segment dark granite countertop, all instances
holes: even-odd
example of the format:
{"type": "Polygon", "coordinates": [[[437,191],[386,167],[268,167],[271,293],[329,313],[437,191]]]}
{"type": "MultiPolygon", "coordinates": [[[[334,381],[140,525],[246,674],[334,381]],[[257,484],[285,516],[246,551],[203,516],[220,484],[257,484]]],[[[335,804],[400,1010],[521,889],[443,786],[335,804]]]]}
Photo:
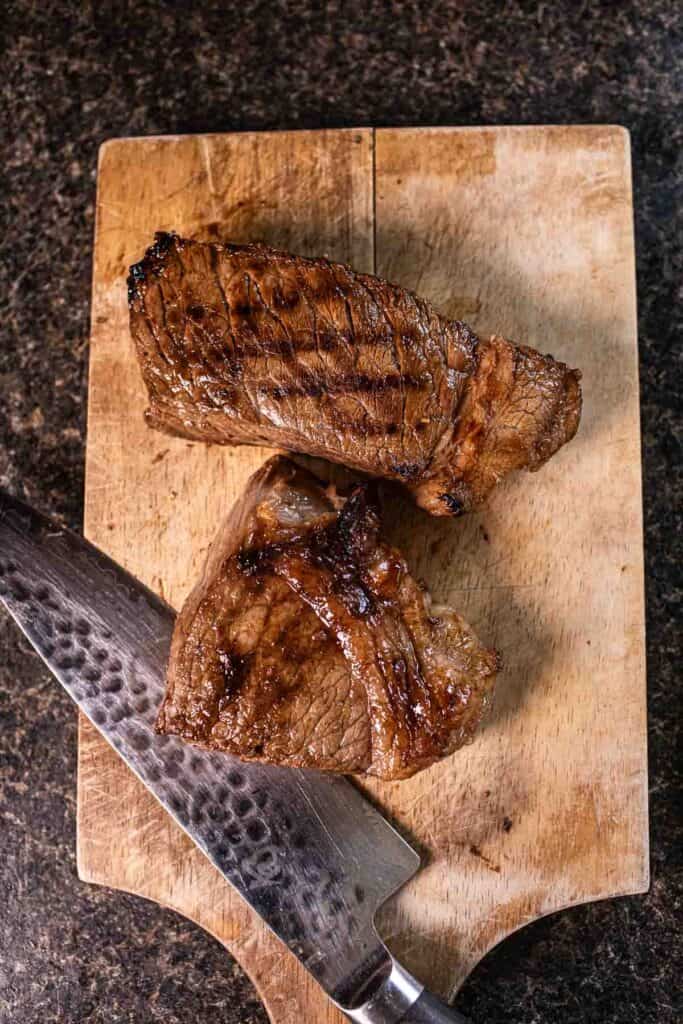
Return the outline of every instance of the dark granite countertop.
{"type": "MultiPolygon", "coordinates": [[[[242,4],[103,3],[15,2],[4,10],[2,27],[2,259],[0,265],[0,484],[81,528],[91,257],[97,150],[103,140],[118,135],[322,126],[595,122],[623,123],[632,135],[637,233],[646,539],[650,724],[652,881],[650,894],[580,907],[539,922],[507,940],[480,964],[457,1000],[476,1022],[667,1024],[680,1019],[680,921],[682,842],[676,749],[681,687],[677,628],[681,586],[681,333],[681,111],[683,44],[680,9],[665,0],[625,0],[621,3],[379,2],[353,4],[243,0],[242,4]]],[[[17,1024],[223,1021],[253,1024],[267,1020],[248,982],[219,945],[189,923],[145,901],[78,882],[74,860],[76,715],[4,614],[0,617],[0,1021],[17,1024]]]]}

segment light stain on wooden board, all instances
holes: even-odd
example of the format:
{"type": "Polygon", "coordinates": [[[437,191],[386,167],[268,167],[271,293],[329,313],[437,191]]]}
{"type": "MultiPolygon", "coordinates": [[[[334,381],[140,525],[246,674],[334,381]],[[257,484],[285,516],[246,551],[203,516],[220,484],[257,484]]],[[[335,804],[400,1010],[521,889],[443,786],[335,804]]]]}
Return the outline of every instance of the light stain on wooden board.
{"type": "MultiPolygon", "coordinates": [[[[155,434],[142,421],[145,398],[128,332],[125,281],[128,264],[139,259],[157,229],[204,238],[258,239],[308,255],[325,254],[419,291],[448,315],[465,317],[480,332],[497,331],[583,368],[585,405],[579,436],[536,475],[523,474],[502,484],[484,511],[455,521],[430,519],[407,501],[390,504],[388,529],[438,599],[450,601],[504,657],[494,712],[473,745],[409,781],[365,784],[373,796],[425,855],[425,866],[382,914],[381,929],[390,946],[419,977],[442,994],[452,993],[485,952],[521,924],[570,904],[647,889],[648,871],[642,530],[633,234],[628,137],[619,127],[358,130],[118,140],[101,151],[95,251],[85,528],[88,536],[177,607],[192,586],[219,522],[268,452],[262,449],[209,447],[155,434]]],[[[150,897],[192,918],[225,943],[251,975],[274,1024],[340,1024],[342,1018],[313,982],[176,827],[87,722],[80,722],[78,860],[81,877],[150,897]]]]}

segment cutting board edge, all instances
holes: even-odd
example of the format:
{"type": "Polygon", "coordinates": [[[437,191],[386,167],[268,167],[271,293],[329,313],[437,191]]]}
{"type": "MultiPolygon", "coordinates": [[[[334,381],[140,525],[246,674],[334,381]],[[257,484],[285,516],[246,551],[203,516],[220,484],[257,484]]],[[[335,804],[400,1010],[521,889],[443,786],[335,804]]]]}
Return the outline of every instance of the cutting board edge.
{"type": "MultiPolygon", "coordinates": [[[[570,901],[531,916],[523,922],[508,930],[503,929],[491,948],[510,935],[533,921],[571,907],[604,899],[638,894],[647,891],[649,883],[649,836],[647,810],[647,749],[644,745],[644,807],[641,803],[639,815],[644,814],[645,834],[641,841],[639,850],[640,870],[630,871],[629,884],[611,892],[602,891],[586,895],[575,901],[570,901]]],[[[564,133],[574,129],[589,133],[614,129],[615,136],[619,135],[626,143],[622,150],[630,177],[630,138],[628,130],[618,125],[557,125],[553,126],[511,125],[513,126],[457,128],[458,132],[469,133],[484,132],[488,133],[505,132],[509,133],[533,131],[541,127],[545,130],[561,129],[564,133]]],[[[98,876],[92,865],[88,866],[81,844],[88,838],[79,831],[77,848],[79,877],[92,884],[99,884],[148,899],[175,910],[170,902],[165,902],[112,880],[111,876],[105,880],[98,876]]],[[[156,136],[134,136],[108,140],[101,146],[100,157],[107,147],[129,142],[181,142],[189,137],[184,135],[160,135],[156,136]]],[[[329,129],[328,133],[363,131],[372,134],[373,145],[379,134],[388,132],[408,135],[417,131],[413,128],[370,128],[366,127],[343,129],[329,129]]],[[[279,136],[281,132],[270,131],[266,132],[241,132],[230,134],[248,137],[279,136]]],[[[454,129],[446,125],[442,128],[430,127],[416,130],[428,133],[446,133],[454,129]]],[[[184,910],[176,910],[189,920],[194,921],[215,936],[212,929],[198,921],[196,917],[184,910]]],[[[301,136],[322,134],[314,130],[298,129],[284,134],[301,136]]],[[[226,133],[197,133],[194,138],[206,138],[219,137],[226,133]]],[[[637,466],[638,483],[642,500],[641,466],[637,466]]],[[[640,622],[644,622],[642,613],[643,603],[641,599],[637,610],[640,622]]],[[[644,664],[638,673],[638,686],[642,687],[644,664]]],[[[637,381],[637,336],[634,336],[634,347],[637,381]]],[[[639,572],[643,577],[642,546],[640,547],[639,572]]],[[[470,969],[474,968],[486,951],[472,961],[470,969]]],[[[459,988],[467,972],[455,985],[454,992],[459,988]]],[[[642,536],[642,504],[639,525],[642,536]]],[[[89,403],[88,412],[89,424],[92,408],[89,403]]],[[[81,749],[79,744],[79,780],[80,770],[81,749]]],[[[268,998],[259,992],[266,1004],[268,998]]],[[[226,947],[228,941],[220,940],[226,947]]],[[[91,375],[93,363],[89,366],[91,375]]],[[[95,270],[92,278],[95,282],[95,270]]]]}
{"type": "Polygon", "coordinates": [[[176,141],[181,142],[189,138],[206,138],[226,136],[253,137],[292,135],[318,135],[357,132],[413,134],[417,132],[432,133],[446,133],[454,131],[469,133],[492,132],[498,133],[507,131],[522,132],[579,130],[583,132],[612,130],[630,140],[631,132],[627,126],[616,122],[572,122],[566,123],[554,122],[545,124],[537,123],[527,123],[496,125],[379,125],[365,125],[361,124],[324,128],[258,129],[247,129],[230,132],[211,132],[165,133],[113,136],[102,141],[99,148],[100,154],[110,146],[123,142],[157,142],[176,141]]]}
{"type": "MultiPolygon", "coordinates": [[[[496,934],[493,942],[489,936],[485,948],[475,951],[471,959],[466,959],[460,972],[456,974],[447,995],[449,1000],[453,1000],[468,978],[487,955],[516,933],[543,919],[583,905],[645,894],[650,890],[651,872],[649,852],[648,777],[645,772],[642,787],[645,829],[639,873],[634,871],[629,884],[611,888],[607,886],[585,894],[576,899],[559,901],[557,905],[534,909],[530,907],[528,914],[513,927],[502,927],[496,934]]],[[[160,899],[156,894],[145,892],[143,886],[133,887],[122,880],[116,879],[111,871],[99,874],[94,864],[88,861],[86,851],[90,848],[81,829],[77,826],[76,861],[78,878],[84,883],[96,885],[152,902],[185,918],[208,933],[226,949],[245,971],[272,1019],[268,991],[260,986],[248,952],[240,955],[239,943],[222,937],[198,914],[194,914],[170,901],[160,899]]],[[[82,737],[84,728],[97,731],[84,715],[79,714],[78,731],[78,771],[77,814],[80,813],[81,780],[86,776],[81,763],[87,746],[82,737]]],[[[196,856],[202,856],[198,850],[196,856]]]]}
{"type": "Polygon", "coordinates": [[[307,128],[275,129],[246,129],[241,131],[227,132],[199,132],[141,135],[131,135],[113,136],[102,141],[98,149],[98,172],[100,163],[108,150],[122,144],[159,143],[174,142],[181,143],[187,139],[218,138],[228,136],[237,136],[241,138],[261,138],[271,136],[301,136],[350,134],[364,132],[374,136],[376,132],[383,130],[374,126],[364,125],[354,125],[335,128],[325,128],[317,129],[307,128]]]}
{"type": "MultiPolygon", "coordinates": [[[[610,891],[597,892],[575,900],[563,902],[540,913],[532,912],[527,919],[518,923],[514,928],[502,929],[488,948],[481,951],[467,963],[466,967],[454,981],[447,994],[448,1002],[453,1001],[465,983],[481,962],[503,942],[532,924],[560,913],[588,904],[646,894],[649,890],[651,882],[649,858],[646,858],[642,879],[631,886],[610,891]]],[[[270,1017],[274,1019],[267,989],[260,987],[257,973],[250,969],[249,954],[241,957],[238,943],[233,944],[219,935],[205,922],[185,909],[181,909],[170,902],[165,902],[156,897],[112,880],[111,875],[106,879],[98,877],[96,872],[87,868],[81,856],[81,844],[77,841],[77,871],[79,880],[87,884],[97,885],[115,892],[121,892],[157,905],[182,917],[209,934],[212,938],[223,946],[244,971],[270,1017]]],[[[283,943],[282,952],[287,952],[283,943]]]]}
{"type": "Polygon", "coordinates": [[[644,879],[633,887],[628,887],[610,892],[588,895],[579,899],[566,901],[540,913],[533,913],[525,920],[518,923],[515,927],[508,929],[502,929],[495,941],[490,944],[487,949],[483,951],[469,962],[466,969],[454,983],[448,993],[448,1001],[453,1000],[471,975],[482,961],[501,944],[519,932],[536,923],[550,917],[581,906],[616,899],[646,894],[649,890],[651,881],[648,861],[644,879]]]}

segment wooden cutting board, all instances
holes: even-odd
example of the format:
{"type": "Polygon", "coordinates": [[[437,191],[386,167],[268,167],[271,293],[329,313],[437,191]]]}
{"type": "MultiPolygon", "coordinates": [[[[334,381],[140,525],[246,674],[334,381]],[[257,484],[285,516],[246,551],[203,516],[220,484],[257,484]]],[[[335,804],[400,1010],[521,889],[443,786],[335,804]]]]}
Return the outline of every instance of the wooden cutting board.
{"type": "MultiPolygon", "coordinates": [[[[216,527],[268,451],[262,449],[207,447],[163,436],[144,427],[145,398],[128,333],[125,276],[159,229],[210,239],[261,240],[307,255],[325,254],[418,291],[447,315],[465,319],[480,333],[497,331],[583,368],[585,409],[578,437],[535,476],[521,475],[501,485],[484,511],[459,520],[431,520],[406,501],[392,507],[389,531],[437,598],[452,603],[505,659],[494,712],[474,745],[407,782],[367,785],[373,796],[423,852],[425,867],[383,913],[382,932],[406,966],[443,995],[453,994],[479,959],[504,936],[535,918],[573,904],[647,889],[648,861],[643,578],[639,418],[631,183],[628,135],[616,126],[357,130],[128,139],[107,142],[100,154],[94,270],[85,530],[90,538],[178,608],[195,580],[216,527]]],[[[252,977],[274,1024],[339,1023],[342,1018],[300,967],[176,827],[87,722],[80,722],[78,860],[81,878],[144,895],[185,914],[225,943],[252,977]]]]}

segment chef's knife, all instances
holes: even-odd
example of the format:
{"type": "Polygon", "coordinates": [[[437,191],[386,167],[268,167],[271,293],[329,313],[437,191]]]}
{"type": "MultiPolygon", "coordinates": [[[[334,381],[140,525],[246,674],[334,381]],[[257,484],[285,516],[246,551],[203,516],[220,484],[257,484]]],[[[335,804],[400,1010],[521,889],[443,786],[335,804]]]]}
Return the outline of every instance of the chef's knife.
{"type": "Polygon", "coordinates": [[[39,654],[76,703],[173,818],[313,976],[349,1019],[364,1024],[462,1024],[464,1018],[434,997],[394,960],[374,929],[374,917],[379,906],[419,869],[419,857],[347,779],[318,773],[243,763],[226,755],[205,752],[153,730],[161,697],[174,620],[172,609],[92,545],[0,491],[0,598],[39,654]]]}

